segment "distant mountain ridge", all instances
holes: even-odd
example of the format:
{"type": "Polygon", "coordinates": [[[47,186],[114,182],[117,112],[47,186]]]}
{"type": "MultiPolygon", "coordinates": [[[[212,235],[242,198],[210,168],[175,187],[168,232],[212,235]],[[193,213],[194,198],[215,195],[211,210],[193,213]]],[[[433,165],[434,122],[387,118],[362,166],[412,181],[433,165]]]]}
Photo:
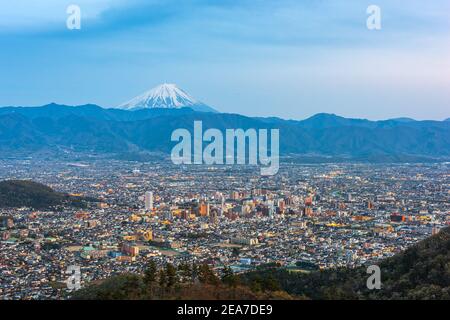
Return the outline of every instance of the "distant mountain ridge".
{"type": "Polygon", "coordinates": [[[373,121],[362,119],[350,119],[330,114],[318,114],[304,120],[286,120],[278,118],[255,118],[234,114],[197,112],[189,108],[150,108],[131,111],[112,108],[105,109],[95,105],[86,105],[76,107],[52,104],[40,107],[8,107],[0,108],[0,150],[3,155],[18,151],[30,153],[42,150],[109,153],[152,152],[169,153],[174,144],[170,139],[172,131],[179,128],[192,130],[195,119],[203,121],[204,130],[211,128],[222,130],[230,128],[280,129],[280,155],[316,155],[349,159],[365,159],[370,161],[380,159],[403,159],[407,156],[417,157],[450,158],[450,121],[415,121],[395,120],[373,121]]]}

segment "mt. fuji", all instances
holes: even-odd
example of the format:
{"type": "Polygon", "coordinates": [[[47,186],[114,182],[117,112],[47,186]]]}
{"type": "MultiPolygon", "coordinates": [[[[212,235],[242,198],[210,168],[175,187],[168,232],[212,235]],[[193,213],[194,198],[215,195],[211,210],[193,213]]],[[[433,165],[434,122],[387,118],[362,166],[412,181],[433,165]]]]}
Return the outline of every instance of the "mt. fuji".
{"type": "Polygon", "coordinates": [[[163,108],[168,109],[188,107],[195,111],[206,112],[212,112],[216,113],[217,111],[203,103],[197,100],[181,89],[174,84],[162,84],[144,93],[121,105],[118,108],[126,110],[135,110],[151,108],[163,108]]]}

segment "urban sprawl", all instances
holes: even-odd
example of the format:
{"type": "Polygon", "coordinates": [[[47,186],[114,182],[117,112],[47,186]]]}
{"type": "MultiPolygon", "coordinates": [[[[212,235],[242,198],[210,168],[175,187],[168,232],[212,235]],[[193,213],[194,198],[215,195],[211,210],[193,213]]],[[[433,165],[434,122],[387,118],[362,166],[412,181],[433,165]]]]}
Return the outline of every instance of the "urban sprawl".
{"type": "Polygon", "coordinates": [[[317,268],[322,269],[344,266],[351,267],[378,261],[401,251],[449,224],[450,199],[450,164],[296,164],[282,163],[278,175],[262,177],[257,166],[180,166],[165,162],[148,163],[100,159],[72,162],[52,160],[11,160],[0,160],[0,180],[14,179],[31,180],[47,185],[56,191],[82,197],[91,197],[97,200],[82,209],[68,206],[61,209],[37,211],[30,208],[0,209],[0,299],[61,299],[71,294],[65,285],[68,266],[80,266],[82,288],[90,282],[126,272],[142,273],[151,259],[161,266],[167,263],[205,263],[218,273],[227,265],[238,274],[268,263],[277,263],[282,267],[294,270],[317,268]]]}

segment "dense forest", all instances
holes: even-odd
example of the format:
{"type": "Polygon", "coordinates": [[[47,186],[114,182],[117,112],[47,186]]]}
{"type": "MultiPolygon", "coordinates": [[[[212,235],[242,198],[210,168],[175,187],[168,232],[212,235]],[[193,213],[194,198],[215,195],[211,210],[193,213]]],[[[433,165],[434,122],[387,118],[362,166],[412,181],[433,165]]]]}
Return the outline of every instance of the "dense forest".
{"type": "MultiPolygon", "coordinates": [[[[177,267],[167,263],[164,268],[159,268],[151,261],[143,275],[133,274],[122,274],[94,283],[83,289],[76,291],[71,298],[78,300],[197,300],[231,300],[240,299],[247,300],[270,299],[293,299],[290,295],[285,292],[274,287],[267,291],[255,290],[240,283],[239,277],[233,274],[229,268],[224,269],[219,279],[208,265],[196,265],[182,264],[177,267]]],[[[269,287],[269,284],[264,283],[264,286],[269,287]]]]}
{"type": "Polygon", "coordinates": [[[45,185],[31,181],[21,180],[8,180],[6,181],[0,181],[0,208],[6,208],[29,207],[35,209],[47,209],[52,207],[65,205],[79,207],[85,207],[88,202],[96,200],[94,199],[82,197],[77,197],[62,193],[57,192],[45,185]]]}
{"type": "Polygon", "coordinates": [[[444,228],[440,233],[420,242],[402,253],[379,262],[382,286],[380,290],[369,290],[366,285],[369,275],[365,266],[353,269],[331,269],[307,273],[291,272],[274,264],[261,267],[254,271],[241,275],[235,275],[228,266],[222,270],[220,279],[207,265],[193,265],[183,264],[176,267],[168,263],[164,268],[159,268],[151,261],[144,275],[130,274],[119,275],[96,283],[74,293],[72,299],[197,299],[201,300],[224,299],[369,299],[450,299],[450,228],[444,228]]]}

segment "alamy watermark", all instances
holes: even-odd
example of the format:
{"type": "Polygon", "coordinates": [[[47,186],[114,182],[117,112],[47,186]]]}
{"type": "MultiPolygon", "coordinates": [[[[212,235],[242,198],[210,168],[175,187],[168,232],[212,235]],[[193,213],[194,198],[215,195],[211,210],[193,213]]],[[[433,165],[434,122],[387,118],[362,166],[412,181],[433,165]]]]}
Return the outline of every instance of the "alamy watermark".
{"type": "Polygon", "coordinates": [[[251,128],[244,131],[244,129],[226,129],[224,138],[222,131],[212,128],[208,129],[203,134],[203,125],[202,121],[194,121],[194,131],[193,138],[189,130],[182,128],[177,129],[172,132],[171,139],[172,142],[179,142],[173,148],[171,154],[171,159],[174,164],[185,164],[230,165],[238,164],[239,165],[261,165],[261,175],[269,176],[277,174],[279,169],[279,129],[270,129],[270,147],[269,144],[269,129],[255,129],[251,128]],[[204,149],[204,143],[208,143],[204,149]]]}
{"type": "Polygon", "coordinates": [[[381,270],[379,266],[375,265],[372,265],[367,268],[367,274],[371,274],[370,275],[367,280],[366,284],[368,289],[370,290],[374,290],[375,289],[380,290],[381,288],[381,270]]]}
{"type": "Polygon", "coordinates": [[[379,6],[375,5],[370,5],[367,9],[366,11],[369,16],[367,19],[366,24],[368,29],[371,30],[381,30],[381,9],[379,6]]]}
{"type": "Polygon", "coordinates": [[[66,274],[70,276],[66,279],[66,281],[67,289],[72,290],[79,290],[81,287],[81,270],[80,266],[72,265],[67,267],[66,274]]]}
{"type": "Polygon", "coordinates": [[[68,15],[66,22],[66,25],[69,30],[80,30],[81,28],[81,8],[77,5],[72,4],[67,7],[66,12],[68,15]]]}
{"type": "MultiPolygon", "coordinates": [[[[66,25],[69,30],[81,30],[81,10],[80,5],[72,4],[67,7],[66,12],[68,16],[66,21],[66,25]]],[[[366,25],[369,30],[381,30],[382,26],[381,25],[381,8],[377,5],[372,4],[367,7],[366,12],[369,15],[366,21],[366,25]]]]}

